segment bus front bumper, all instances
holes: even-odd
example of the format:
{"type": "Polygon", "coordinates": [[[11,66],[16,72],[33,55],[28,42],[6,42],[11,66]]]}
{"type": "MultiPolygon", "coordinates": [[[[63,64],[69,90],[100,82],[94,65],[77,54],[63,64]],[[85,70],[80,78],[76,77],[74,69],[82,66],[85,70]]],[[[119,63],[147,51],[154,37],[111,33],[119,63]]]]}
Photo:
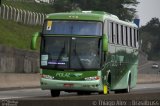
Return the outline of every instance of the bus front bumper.
{"type": "Polygon", "coordinates": [[[74,81],[58,80],[53,80],[49,79],[41,78],[41,89],[44,90],[52,90],[50,89],[54,90],[67,91],[93,91],[98,92],[96,91],[100,92],[103,91],[103,87],[101,82],[100,80],[88,81],[74,81]]]}

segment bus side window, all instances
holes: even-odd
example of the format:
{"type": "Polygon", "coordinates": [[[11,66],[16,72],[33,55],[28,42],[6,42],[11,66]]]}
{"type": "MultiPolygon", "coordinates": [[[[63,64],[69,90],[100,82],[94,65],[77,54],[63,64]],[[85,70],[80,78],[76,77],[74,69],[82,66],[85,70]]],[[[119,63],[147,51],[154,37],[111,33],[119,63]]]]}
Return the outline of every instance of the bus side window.
{"type": "Polygon", "coordinates": [[[137,43],[139,40],[139,32],[140,31],[136,30],[137,34],[137,43]]]}
{"type": "Polygon", "coordinates": [[[128,46],[128,30],[126,29],[128,29],[126,25],[125,28],[125,33],[126,37],[125,35],[126,39],[126,46],[128,46]]]}
{"type": "Polygon", "coordinates": [[[134,34],[134,28],[132,28],[132,47],[135,47],[135,43],[134,34]]]}
{"type": "Polygon", "coordinates": [[[116,24],[116,37],[117,41],[116,39],[118,45],[119,43],[120,45],[119,38],[119,26],[120,25],[116,24]]]}
{"type": "Polygon", "coordinates": [[[121,31],[120,29],[121,33],[121,44],[124,45],[124,34],[123,36],[124,32],[123,29],[123,25],[121,25],[121,31]]]}
{"type": "Polygon", "coordinates": [[[123,28],[123,45],[126,45],[126,29],[124,25],[123,28]]]}
{"type": "Polygon", "coordinates": [[[132,47],[134,47],[134,28],[132,28],[132,47]]]}
{"type": "Polygon", "coordinates": [[[131,46],[130,43],[130,29],[131,28],[127,27],[127,39],[128,37],[127,41],[128,40],[127,44],[129,45],[127,46],[131,46]]]}
{"type": "Polygon", "coordinates": [[[111,22],[111,42],[114,43],[115,43],[114,40],[114,24],[115,23],[111,22]]]}
{"type": "Polygon", "coordinates": [[[122,33],[121,27],[120,23],[118,28],[119,30],[119,44],[122,45],[122,38],[121,35],[122,37],[121,33],[122,35],[121,31],[122,33]]]}
{"type": "Polygon", "coordinates": [[[112,43],[112,23],[110,22],[108,22],[108,38],[109,36],[108,40],[109,38],[109,43],[112,43]]]}
{"type": "Polygon", "coordinates": [[[132,48],[132,42],[133,44],[132,39],[132,28],[130,26],[129,30],[130,32],[129,36],[130,34],[130,45],[132,48]]]}
{"type": "Polygon", "coordinates": [[[136,47],[136,29],[134,29],[134,35],[133,33],[134,37],[134,47],[136,47]]]}

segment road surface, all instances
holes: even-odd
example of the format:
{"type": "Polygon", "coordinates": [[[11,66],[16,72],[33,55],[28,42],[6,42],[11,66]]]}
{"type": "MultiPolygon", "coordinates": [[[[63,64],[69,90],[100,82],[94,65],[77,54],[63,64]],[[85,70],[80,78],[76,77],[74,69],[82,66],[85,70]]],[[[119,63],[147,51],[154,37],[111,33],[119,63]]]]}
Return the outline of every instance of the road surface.
{"type": "Polygon", "coordinates": [[[50,106],[52,103],[52,106],[83,106],[104,106],[115,105],[115,100],[118,104],[117,106],[124,105],[128,106],[129,105],[141,105],[139,106],[145,105],[149,105],[145,103],[147,103],[152,104],[153,102],[154,106],[160,106],[160,83],[153,83],[151,84],[138,84],[136,88],[132,89],[131,93],[127,94],[114,94],[112,91],[110,94],[106,95],[99,95],[95,93],[94,93],[90,95],[79,96],[75,93],[71,93],[61,92],[61,93],[60,97],[58,97],[52,98],[50,95],[50,91],[43,91],[39,88],[31,89],[11,90],[5,91],[0,91],[0,105],[6,106],[10,106],[8,105],[3,105],[6,103],[13,103],[9,105],[16,106],[41,106],[45,105],[46,106],[50,106]],[[141,100],[141,102],[138,101],[141,100]],[[111,103],[113,104],[108,104],[111,103]],[[109,103],[108,101],[109,99],[109,103]]]}

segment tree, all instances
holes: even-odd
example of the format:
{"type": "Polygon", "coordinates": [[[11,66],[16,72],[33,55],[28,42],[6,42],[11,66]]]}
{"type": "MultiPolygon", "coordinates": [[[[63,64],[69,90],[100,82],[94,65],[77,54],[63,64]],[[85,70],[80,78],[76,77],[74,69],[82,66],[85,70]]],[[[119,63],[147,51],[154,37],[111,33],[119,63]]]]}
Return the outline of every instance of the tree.
{"type": "Polygon", "coordinates": [[[140,36],[143,41],[142,48],[143,51],[148,54],[148,58],[151,60],[155,60],[160,59],[160,41],[159,43],[160,39],[160,22],[158,18],[152,18],[146,25],[141,27],[140,30],[140,36]]]}
{"type": "Polygon", "coordinates": [[[55,0],[54,4],[53,5],[55,12],[66,12],[74,10],[78,10],[81,8],[79,8],[77,3],[74,2],[74,0],[55,0]]]}
{"type": "Polygon", "coordinates": [[[77,9],[86,10],[104,11],[105,11],[112,14],[117,15],[120,19],[124,20],[128,20],[130,21],[132,20],[134,16],[136,11],[133,7],[136,6],[139,2],[136,1],[138,0],[55,0],[54,7],[56,11],[56,12],[69,11],[77,9]],[[131,5],[132,7],[130,7],[131,5]]]}

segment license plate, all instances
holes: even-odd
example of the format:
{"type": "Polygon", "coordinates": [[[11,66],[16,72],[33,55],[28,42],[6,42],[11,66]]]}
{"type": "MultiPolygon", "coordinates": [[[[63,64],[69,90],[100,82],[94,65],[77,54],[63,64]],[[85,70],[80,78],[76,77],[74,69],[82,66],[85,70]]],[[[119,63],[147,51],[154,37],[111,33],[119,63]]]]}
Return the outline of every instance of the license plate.
{"type": "Polygon", "coordinates": [[[64,84],[64,87],[72,87],[74,85],[72,84],[64,84]]]}

